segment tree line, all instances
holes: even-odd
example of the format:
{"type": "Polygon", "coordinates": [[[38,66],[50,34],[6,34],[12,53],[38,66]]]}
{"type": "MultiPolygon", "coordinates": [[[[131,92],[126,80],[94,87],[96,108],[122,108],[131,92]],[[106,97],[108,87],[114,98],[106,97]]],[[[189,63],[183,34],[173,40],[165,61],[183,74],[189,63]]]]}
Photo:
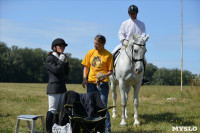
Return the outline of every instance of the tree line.
{"type": "MultiPolygon", "coordinates": [[[[28,48],[20,48],[16,46],[7,47],[6,43],[2,42],[0,42],[0,77],[0,82],[6,82],[39,83],[47,83],[48,81],[48,75],[45,66],[46,58],[48,54],[48,52],[43,50],[39,48],[34,49],[28,48]]],[[[152,64],[153,63],[148,63],[146,66],[146,75],[145,73],[146,79],[150,81],[148,82],[152,85],[180,85],[181,79],[181,72],[179,69],[175,68],[176,69],[159,68],[152,64]]],[[[82,81],[82,75],[83,67],[81,64],[82,60],[77,58],[72,58],[70,53],[64,53],[67,54],[70,66],[70,72],[66,79],[66,83],[76,84],[80,84],[82,81]]],[[[193,74],[189,71],[185,70],[184,72],[183,70],[183,85],[190,85],[190,78],[196,77],[198,75],[193,74]]]]}

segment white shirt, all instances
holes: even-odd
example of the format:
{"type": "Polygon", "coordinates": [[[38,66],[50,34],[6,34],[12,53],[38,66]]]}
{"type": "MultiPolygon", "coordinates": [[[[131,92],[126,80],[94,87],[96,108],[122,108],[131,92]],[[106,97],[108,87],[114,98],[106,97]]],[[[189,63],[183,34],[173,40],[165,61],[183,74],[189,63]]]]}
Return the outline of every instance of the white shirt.
{"type": "Polygon", "coordinates": [[[145,24],[139,20],[138,19],[132,20],[131,18],[123,22],[119,30],[118,35],[120,41],[121,43],[124,39],[129,40],[130,37],[134,34],[138,34],[142,36],[144,38],[146,35],[145,24]]]}
{"type": "Polygon", "coordinates": [[[52,53],[52,54],[59,59],[59,55],[55,52],[52,53]]]}

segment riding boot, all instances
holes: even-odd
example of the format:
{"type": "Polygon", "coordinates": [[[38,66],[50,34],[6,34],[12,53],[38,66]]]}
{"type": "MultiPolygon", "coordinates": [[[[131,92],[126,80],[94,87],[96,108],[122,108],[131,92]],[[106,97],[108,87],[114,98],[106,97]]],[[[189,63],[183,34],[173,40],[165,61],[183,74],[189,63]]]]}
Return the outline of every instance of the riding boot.
{"type": "Polygon", "coordinates": [[[149,84],[149,82],[146,78],[145,76],[146,68],[146,62],[142,63],[144,64],[144,71],[142,81],[142,85],[141,83],[142,86],[146,84],[149,84]]]}
{"type": "Polygon", "coordinates": [[[54,115],[53,120],[53,124],[52,124],[53,126],[56,122],[57,126],[59,123],[59,114],[57,113],[55,114],[54,115]]]}
{"type": "Polygon", "coordinates": [[[54,114],[50,111],[47,112],[46,121],[46,125],[47,133],[52,133],[53,120],[54,114]]]}

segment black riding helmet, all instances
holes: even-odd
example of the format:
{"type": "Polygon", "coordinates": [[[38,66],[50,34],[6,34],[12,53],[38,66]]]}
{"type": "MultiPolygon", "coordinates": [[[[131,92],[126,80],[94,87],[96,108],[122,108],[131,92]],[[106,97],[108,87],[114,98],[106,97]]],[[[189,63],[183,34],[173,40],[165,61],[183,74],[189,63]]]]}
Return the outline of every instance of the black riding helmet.
{"type": "Polygon", "coordinates": [[[129,6],[128,11],[128,13],[134,13],[134,12],[138,13],[138,7],[134,5],[130,5],[132,6],[129,6]]]}
{"type": "Polygon", "coordinates": [[[53,50],[54,50],[53,47],[59,45],[60,44],[64,44],[62,45],[68,46],[67,42],[66,44],[65,41],[61,38],[56,38],[52,43],[51,47],[52,49],[53,50]]]}

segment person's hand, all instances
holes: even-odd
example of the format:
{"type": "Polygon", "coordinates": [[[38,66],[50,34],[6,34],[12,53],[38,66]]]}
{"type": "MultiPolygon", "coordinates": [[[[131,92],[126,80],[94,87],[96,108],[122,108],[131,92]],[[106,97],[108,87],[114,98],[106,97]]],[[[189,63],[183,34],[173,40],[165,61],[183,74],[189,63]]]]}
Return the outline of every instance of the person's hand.
{"type": "Polygon", "coordinates": [[[86,78],[83,78],[82,84],[83,88],[85,88],[87,84],[88,83],[86,78]]]}
{"type": "Polygon", "coordinates": [[[59,59],[60,60],[63,62],[67,63],[67,58],[64,54],[60,54],[59,59]]]}
{"type": "Polygon", "coordinates": [[[127,46],[128,44],[128,40],[124,39],[122,43],[123,45],[127,46]]]}

